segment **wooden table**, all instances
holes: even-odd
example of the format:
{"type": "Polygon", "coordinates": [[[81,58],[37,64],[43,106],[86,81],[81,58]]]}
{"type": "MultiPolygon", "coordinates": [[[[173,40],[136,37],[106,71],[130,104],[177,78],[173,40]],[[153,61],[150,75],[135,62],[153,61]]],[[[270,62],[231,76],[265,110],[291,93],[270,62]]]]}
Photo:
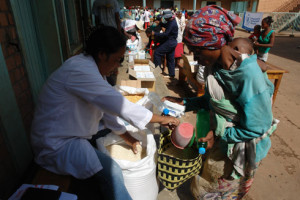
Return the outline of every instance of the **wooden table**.
{"type": "Polygon", "coordinates": [[[266,64],[268,65],[267,72],[268,78],[272,80],[274,79],[274,86],[273,101],[273,105],[274,105],[277,94],[281,81],[282,78],[284,73],[289,73],[288,71],[267,62],[266,64]]]}

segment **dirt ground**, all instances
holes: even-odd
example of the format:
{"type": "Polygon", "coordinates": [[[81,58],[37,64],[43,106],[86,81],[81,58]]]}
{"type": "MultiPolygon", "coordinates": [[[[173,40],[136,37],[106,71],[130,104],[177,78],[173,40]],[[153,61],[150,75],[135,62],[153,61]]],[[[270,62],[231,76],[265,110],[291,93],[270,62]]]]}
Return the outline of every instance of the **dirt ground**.
{"type": "MultiPolygon", "coordinates": [[[[295,37],[289,37],[288,34],[280,34],[276,36],[274,47],[270,51],[268,62],[289,71],[289,73],[284,74],[277,96],[273,109],[273,113],[274,117],[280,120],[277,130],[271,137],[272,142],[272,146],[266,158],[262,162],[256,173],[253,185],[245,199],[250,200],[295,200],[300,199],[300,122],[300,118],[298,115],[300,112],[300,87],[297,81],[300,76],[300,34],[295,37]]],[[[169,91],[170,95],[183,97],[190,96],[195,96],[195,91],[186,84],[178,84],[178,70],[177,72],[176,79],[171,81],[167,78],[163,78],[169,91]]],[[[187,183],[176,191],[171,192],[161,188],[158,198],[159,200],[184,199],[182,200],[192,199],[189,192],[189,183],[187,183]]],[[[188,113],[181,120],[195,124],[195,113],[188,113]]],[[[247,32],[237,30],[234,37],[249,37],[247,32]]],[[[144,33],[142,33],[143,41],[147,42],[144,33]]]]}

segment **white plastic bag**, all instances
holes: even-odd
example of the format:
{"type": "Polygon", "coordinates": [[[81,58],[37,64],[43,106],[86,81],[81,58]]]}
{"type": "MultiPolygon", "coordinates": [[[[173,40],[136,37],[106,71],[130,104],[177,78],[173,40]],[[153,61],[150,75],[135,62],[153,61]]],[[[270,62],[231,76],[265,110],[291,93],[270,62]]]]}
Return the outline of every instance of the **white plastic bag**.
{"type": "MultiPolygon", "coordinates": [[[[142,142],[142,146],[147,148],[147,155],[142,159],[138,161],[134,162],[129,161],[125,160],[113,159],[118,163],[122,170],[124,179],[125,185],[129,193],[133,200],[156,200],[158,195],[158,183],[156,177],[156,167],[155,158],[157,149],[155,141],[152,132],[148,130],[143,131],[135,132],[130,132],[131,135],[142,142]]],[[[120,142],[123,140],[118,136],[112,133],[111,133],[104,137],[97,139],[97,146],[100,151],[103,151],[103,146],[106,146],[120,142]]]]}
{"type": "Polygon", "coordinates": [[[138,88],[127,86],[117,86],[119,85],[115,86],[115,89],[121,93],[123,95],[127,95],[131,94],[129,95],[138,94],[144,94],[144,97],[137,102],[135,103],[143,106],[145,106],[146,108],[150,109],[147,107],[146,106],[149,101],[148,97],[149,91],[147,88],[138,88]]]}

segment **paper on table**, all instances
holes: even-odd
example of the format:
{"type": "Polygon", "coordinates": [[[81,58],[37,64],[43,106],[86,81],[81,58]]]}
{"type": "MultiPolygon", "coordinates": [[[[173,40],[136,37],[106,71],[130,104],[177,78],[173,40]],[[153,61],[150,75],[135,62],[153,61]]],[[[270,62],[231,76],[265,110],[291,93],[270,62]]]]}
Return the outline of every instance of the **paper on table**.
{"type": "Polygon", "coordinates": [[[136,75],[137,78],[150,78],[148,79],[153,78],[154,78],[154,76],[153,72],[137,72],[136,75]]]}
{"type": "Polygon", "coordinates": [[[150,66],[148,65],[134,65],[134,69],[135,71],[139,71],[150,72],[150,66]]]}

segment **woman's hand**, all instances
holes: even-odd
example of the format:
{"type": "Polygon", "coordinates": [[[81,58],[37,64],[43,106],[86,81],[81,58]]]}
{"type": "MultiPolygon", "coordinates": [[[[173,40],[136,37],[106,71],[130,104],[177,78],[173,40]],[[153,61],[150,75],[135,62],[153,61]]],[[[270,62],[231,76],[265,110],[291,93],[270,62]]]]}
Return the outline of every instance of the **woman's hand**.
{"type": "Polygon", "coordinates": [[[134,138],[126,131],[125,133],[120,135],[120,136],[126,143],[127,144],[132,147],[132,149],[135,154],[138,153],[137,146],[138,145],[140,145],[140,142],[134,138]]]}
{"type": "Polygon", "coordinates": [[[213,130],[211,130],[207,133],[206,137],[200,138],[197,140],[200,142],[207,142],[207,146],[206,149],[211,149],[213,146],[215,140],[214,135],[214,134],[213,130]]]}
{"type": "Polygon", "coordinates": [[[232,48],[227,45],[226,45],[221,48],[221,53],[220,57],[221,61],[221,65],[222,65],[224,69],[229,70],[231,66],[235,60],[235,59],[239,57],[240,53],[236,51],[232,48]]]}
{"type": "Polygon", "coordinates": [[[183,100],[182,98],[167,96],[165,97],[164,97],[160,100],[163,101],[168,100],[168,101],[179,104],[180,105],[184,105],[183,100]]]}
{"type": "Polygon", "coordinates": [[[161,123],[161,125],[166,127],[170,129],[171,130],[172,130],[180,124],[180,122],[177,118],[169,116],[161,116],[162,118],[160,125],[161,123]]]}

